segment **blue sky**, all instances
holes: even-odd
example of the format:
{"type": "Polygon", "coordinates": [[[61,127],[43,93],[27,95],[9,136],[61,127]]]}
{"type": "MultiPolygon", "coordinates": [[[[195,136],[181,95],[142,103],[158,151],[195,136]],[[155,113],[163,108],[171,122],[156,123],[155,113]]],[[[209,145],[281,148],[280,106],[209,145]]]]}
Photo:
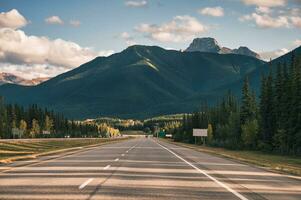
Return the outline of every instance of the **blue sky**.
{"type": "Polygon", "coordinates": [[[0,29],[8,29],[5,36],[14,35],[14,39],[20,35],[27,40],[23,45],[8,43],[8,39],[4,41],[12,48],[0,48],[0,71],[18,72],[22,73],[26,70],[33,70],[28,77],[35,77],[48,75],[52,76],[71,69],[97,55],[107,55],[113,52],[118,52],[133,44],[158,45],[166,48],[185,49],[194,37],[214,37],[223,46],[234,48],[241,46],[247,46],[256,52],[260,52],[263,56],[274,57],[286,52],[301,44],[301,22],[300,1],[296,0],[159,0],[53,0],[28,0],[24,1],[16,0],[0,0],[0,29]],[[67,59],[59,58],[57,62],[54,54],[65,48],[67,49],[64,54],[67,59]],[[31,53],[21,49],[26,45],[36,45],[31,53]],[[70,61],[75,54],[80,54],[80,58],[75,61],[70,61]],[[7,13],[14,9],[18,12],[11,13],[9,20],[7,13]],[[51,48],[51,57],[47,51],[51,48]],[[5,55],[1,59],[1,53],[5,55]],[[42,59],[37,55],[43,55],[42,59]],[[43,38],[47,38],[46,42],[43,38]]]}

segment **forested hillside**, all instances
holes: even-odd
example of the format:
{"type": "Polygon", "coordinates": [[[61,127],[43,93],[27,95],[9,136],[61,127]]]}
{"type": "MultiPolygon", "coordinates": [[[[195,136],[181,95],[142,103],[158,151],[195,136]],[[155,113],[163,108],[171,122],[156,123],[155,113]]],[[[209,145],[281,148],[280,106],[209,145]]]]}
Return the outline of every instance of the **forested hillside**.
{"type": "Polygon", "coordinates": [[[194,139],[192,133],[192,128],[208,128],[208,142],[210,145],[224,147],[234,149],[249,149],[269,151],[273,151],[288,154],[301,154],[301,56],[292,53],[290,61],[282,60],[278,64],[276,71],[270,71],[268,75],[262,76],[259,97],[256,101],[256,95],[253,88],[250,87],[248,78],[245,78],[242,90],[241,99],[238,99],[230,92],[215,106],[202,105],[201,112],[196,112],[191,115],[183,115],[183,124],[179,127],[172,127],[166,130],[173,135],[175,141],[183,141],[193,143],[194,139]]]}
{"type": "Polygon", "coordinates": [[[2,97],[0,97],[0,138],[30,138],[53,137],[99,137],[98,127],[94,124],[85,123],[74,121],[69,120],[61,114],[39,107],[35,104],[25,107],[15,104],[5,104],[5,103],[2,97]]]}
{"type": "Polygon", "coordinates": [[[239,80],[249,73],[262,66],[265,62],[255,58],[247,56],[230,54],[224,55],[214,53],[196,52],[184,52],[172,50],[168,50],[155,46],[146,46],[136,45],[130,47],[119,53],[114,54],[108,57],[99,57],[73,70],[51,79],[37,86],[32,87],[28,87],[13,85],[5,85],[0,87],[0,95],[4,96],[10,103],[16,103],[24,105],[39,103],[39,105],[62,112],[68,117],[80,119],[101,117],[136,118],[146,118],[161,115],[187,112],[191,112],[196,109],[200,101],[206,99],[210,99],[212,103],[216,100],[220,93],[213,93],[214,90],[239,80]]]}

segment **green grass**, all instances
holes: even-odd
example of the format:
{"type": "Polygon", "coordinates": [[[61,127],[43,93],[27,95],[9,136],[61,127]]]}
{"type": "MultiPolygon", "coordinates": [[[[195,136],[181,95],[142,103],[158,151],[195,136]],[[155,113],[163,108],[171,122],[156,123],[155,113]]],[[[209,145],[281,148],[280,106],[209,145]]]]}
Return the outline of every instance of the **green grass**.
{"type": "Polygon", "coordinates": [[[49,153],[54,152],[54,153],[60,151],[74,148],[79,147],[102,144],[111,141],[124,139],[122,138],[114,139],[102,138],[77,138],[75,139],[38,139],[16,140],[0,140],[0,163],[3,162],[3,163],[12,161],[13,160],[33,157],[49,153]]]}
{"type": "Polygon", "coordinates": [[[198,151],[216,155],[248,163],[266,168],[274,171],[291,174],[301,176],[301,156],[290,156],[278,155],[256,151],[229,150],[228,149],[211,147],[206,147],[197,145],[180,143],[178,142],[174,142],[168,138],[163,140],[182,146],[186,147],[191,148],[198,151]]]}

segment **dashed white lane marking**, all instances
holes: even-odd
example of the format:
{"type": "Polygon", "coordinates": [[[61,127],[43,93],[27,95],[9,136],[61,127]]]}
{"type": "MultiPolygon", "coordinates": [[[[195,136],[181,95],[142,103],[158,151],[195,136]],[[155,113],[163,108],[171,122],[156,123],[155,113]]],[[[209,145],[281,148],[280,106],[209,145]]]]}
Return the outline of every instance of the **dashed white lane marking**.
{"type": "Polygon", "coordinates": [[[216,183],[230,192],[239,198],[239,199],[244,200],[248,200],[248,199],[228,186],[221,182],[215,178],[211,176],[204,171],[200,169],[191,163],[187,161],[183,158],[175,153],[169,149],[156,142],[156,143],[164,149],[166,150],[184,162],[198,171],[198,172],[203,174],[210,179],[216,183]]]}
{"type": "Polygon", "coordinates": [[[115,162],[119,160],[119,158],[117,158],[114,160],[115,162]]]}
{"type": "Polygon", "coordinates": [[[91,178],[87,180],[79,186],[79,189],[83,189],[85,187],[91,182],[95,179],[91,178]]]}
{"type": "Polygon", "coordinates": [[[121,154],[121,156],[124,156],[126,154],[121,154]]]}
{"type": "Polygon", "coordinates": [[[112,165],[108,165],[106,166],[102,169],[106,170],[110,168],[111,166],[112,165]]]}
{"type": "Polygon", "coordinates": [[[137,146],[138,144],[135,145],[131,147],[131,148],[126,151],[126,153],[127,153],[137,146]]]}

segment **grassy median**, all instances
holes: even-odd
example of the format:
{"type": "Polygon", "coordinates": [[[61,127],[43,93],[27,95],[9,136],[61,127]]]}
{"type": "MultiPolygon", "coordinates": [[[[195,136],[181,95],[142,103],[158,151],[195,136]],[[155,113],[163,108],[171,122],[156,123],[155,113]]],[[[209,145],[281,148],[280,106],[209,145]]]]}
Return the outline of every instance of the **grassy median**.
{"type": "Polygon", "coordinates": [[[207,147],[196,145],[177,142],[173,142],[173,140],[167,139],[163,140],[178,145],[186,147],[202,152],[204,152],[224,157],[244,162],[252,164],[266,168],[275,171],[287,173],[289,174],[301,176],[301,156],[286,156],[278,155],[267,153],[256,151],[248,151],[232,150],[228,150],[223,148],[207,147]]]}
{"type": "Polygon", "coordinates": [[[113,141],[123,140],[127,138],[117,138],[113,139],[105,138],[69,138],[65,139],[61,138],[59,139],[39,139],[5,140],[0,140],[0,163],[6,163],[15,160],[31,158],[52,153],[57,153],[61,152],[65,150],[72,150],[78,147],[84,147],[98,145],[113,141]]]}

